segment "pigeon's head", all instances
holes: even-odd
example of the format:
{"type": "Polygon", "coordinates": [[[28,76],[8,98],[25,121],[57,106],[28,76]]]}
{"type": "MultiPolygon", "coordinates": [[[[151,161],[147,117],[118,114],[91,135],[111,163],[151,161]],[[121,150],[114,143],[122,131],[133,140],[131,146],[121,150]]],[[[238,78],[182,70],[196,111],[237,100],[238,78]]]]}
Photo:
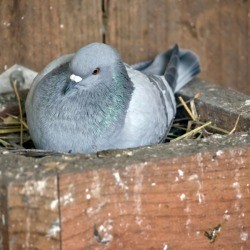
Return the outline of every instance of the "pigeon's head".
{"type": "Polygon", "coordinates": [[[71,75],[68,83],[66,87],[65,92],[67,92],[72,89],[89,90],[99,86],[104,82],[107,83],[112,81],[112,73],[114,69],[115,65],[120,64],[121,61],[119,53],[112,47],[102,43],[92,43],[78,50],[70,63],[69,67],[71,75]]]}

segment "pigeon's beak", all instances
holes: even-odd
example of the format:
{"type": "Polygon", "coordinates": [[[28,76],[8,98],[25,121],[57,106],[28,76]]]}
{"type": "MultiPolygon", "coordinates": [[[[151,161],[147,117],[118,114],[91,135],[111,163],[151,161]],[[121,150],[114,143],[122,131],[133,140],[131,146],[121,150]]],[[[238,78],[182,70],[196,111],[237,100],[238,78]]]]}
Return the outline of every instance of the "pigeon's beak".
{"type": "Polygon", "coordinates": [[[69,91],[75,88],[76,83],[70,80],[71,81],[68,81],[64,89],[64,94],[68,93],[69,91]]]}
{"type": "Polygon", "coordinates": [[[65,94],[71,90],[74,89],[77,84],[78,83],[83,80],[82,79],[80,76],[79,76],[72,74],[71,76],[70,74],[70,79],[67,83],[67,84],[64,89],[64,94],[65,94]]]}

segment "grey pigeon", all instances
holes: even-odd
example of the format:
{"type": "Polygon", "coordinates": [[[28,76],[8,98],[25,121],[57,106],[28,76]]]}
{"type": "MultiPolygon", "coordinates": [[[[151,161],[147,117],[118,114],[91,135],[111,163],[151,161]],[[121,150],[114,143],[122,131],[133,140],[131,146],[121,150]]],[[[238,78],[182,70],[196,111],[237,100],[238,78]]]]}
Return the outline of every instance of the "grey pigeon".
{"type": "Polygon", "coordinates": [[[130,66],[123,62],[118,52],[110,46],[100,43],[92,43],[82,48],[74,54],[64,56],[57,59],[48,65],[35,79],[26,100],[26,108],[27,118],[30,134],[36,148],[42,149],[76,153],[92,153],[103,150],[112,149],[121,149],[159,143],[163,141],[172,123],[176,113],[176,104],[174,94],[200,72],[199,61],[196,55],[192,51],[179,50],[178,45],[167,51],[158,55],[154,60],[130,66]]]}

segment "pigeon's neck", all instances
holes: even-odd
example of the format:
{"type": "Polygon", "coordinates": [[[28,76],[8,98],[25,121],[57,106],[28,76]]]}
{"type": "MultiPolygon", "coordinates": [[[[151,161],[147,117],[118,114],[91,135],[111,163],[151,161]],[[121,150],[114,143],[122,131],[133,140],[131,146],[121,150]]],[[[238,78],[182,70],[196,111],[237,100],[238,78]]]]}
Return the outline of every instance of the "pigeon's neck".
{"type": "MultiPolygon", "coordinates": [[[[103,84],[100,85],[103,86],[99,88],[92,94],[95,95],[94,101],[96,101],[95,105],[97,106],[97,116],[99,115],[103,117],[100,120],[100,125],[105,126],[110,126],[119,124],[122,125],[126,115],[134,88],[132,83],[128,75],[125,67],[123,63],[122,63],[117,63],[111,71],[112,73],[112,77],[108,79],[104,80],[103,84]]],[[[91,105],[85,105],[91,107],[91,105]]],[[[94,100],[92,98],[91,102],[94,100]]]]}
{"type": "MultiPolygon", "coordinates": [[[[65,106],[72,108],[72,112],[68,118],[74,120],[76,119],[81,121],[83,126],[91,133],[100,134],[104,133],[108,135],[108,131],[112,133],[120,128],[117,127],[122,127],[124,123],[125,117],[127,112],[134,88],[134,87],[128,76],[126,69],[123,63],[116,63],[111,71],[109,77],[105,78],[102,83],[99,84],[97,88],[87,91],[83,91],[76,96],[72,96],[71,100],[66,100],[71,103],[66,105],[65,106]],[[99,131],[92,131],[92,129],[96,129],[99,131]]],[[[64,109],[64,105],[63,105],[62,109],[64,109]]],[[[66,113],[69,115],[69,112],[66,113]]]]}

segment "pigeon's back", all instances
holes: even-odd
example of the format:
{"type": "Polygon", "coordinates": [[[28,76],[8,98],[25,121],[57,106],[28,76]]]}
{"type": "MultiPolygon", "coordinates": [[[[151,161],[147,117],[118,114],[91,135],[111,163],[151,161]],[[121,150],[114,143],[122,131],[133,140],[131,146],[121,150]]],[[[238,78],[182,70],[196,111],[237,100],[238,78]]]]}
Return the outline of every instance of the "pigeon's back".
{"type": "Polygon", "coordinates": [[[125,121],[124,128],[116,143],[120,148],[131,147],[158,143],[164,141],[174,119],[176,112],[176,104],[174,94],[192,79],[200,70],[198,57],[191,51],[179,50],[177,45],[170,50],[157,56],[154,61],[144,63],[130,67],[127,67],[128,74],[135,87],[125,121]]]}
{"type": "Polygon", "coordinates": [[[170,119],[175,111],[175,107],[174,96],[172,92],[161,90],[161,84],[165,80],[160,76],[148,76],[129,67],[127,67],[127,71],[130,78],[134,85],[134,89],[130,103],[126,115],[123,128],[116,139],[109,148],[126,148],[158,143],[165,133],[167,124],[170,124],[170,119]],[[170,94],[164,96],[164,92],[170,94]]]}

